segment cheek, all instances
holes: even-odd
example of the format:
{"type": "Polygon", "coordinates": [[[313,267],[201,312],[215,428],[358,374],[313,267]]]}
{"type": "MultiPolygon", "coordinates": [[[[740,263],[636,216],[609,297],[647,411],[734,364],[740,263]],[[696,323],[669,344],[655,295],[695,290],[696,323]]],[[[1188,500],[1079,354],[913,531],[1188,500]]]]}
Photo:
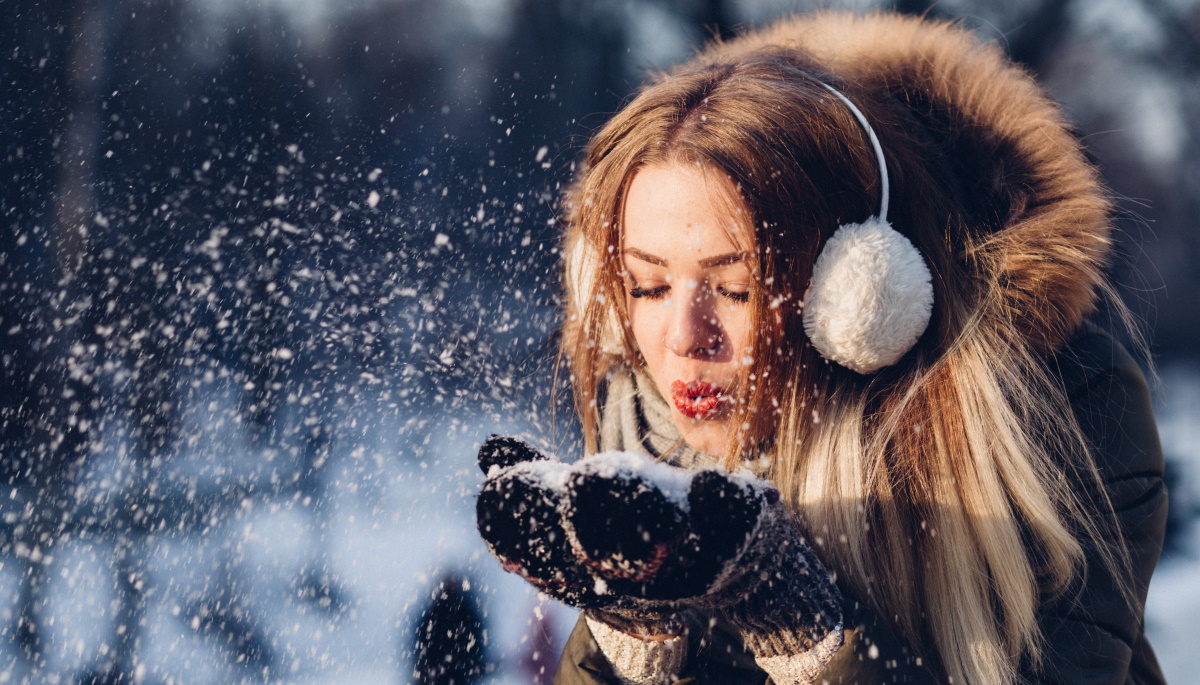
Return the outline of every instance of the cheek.
{"type": "Polygon", "coordinates": [[[662,342],[665,338],[666,333],[667,317],[654,313],[660,306],[656,303],[648,303],[628,298],[627,306],[630,322],[630,328],[635,345],[648,366],[651,376],[656,376],[663,358],[664,350],[662,342]]]}
{"type": "Polygon", "coordinates": [[[629,317],[630,327],[634,340],[643,356],[649,352],[648,342],[653,335],[654,317],[649,315],[643,303],[631,298],[627,298],[626,309],[629,317]]]}
{"type": "Polygon", "coordinates": [[[753,348],[755,336],[752,322],[749,311],[749,307],[745,305],[740,305],[727,312],[723,322],[726,334],[731,344],[732,350],[738,359],[753,352],[753,348]]]}

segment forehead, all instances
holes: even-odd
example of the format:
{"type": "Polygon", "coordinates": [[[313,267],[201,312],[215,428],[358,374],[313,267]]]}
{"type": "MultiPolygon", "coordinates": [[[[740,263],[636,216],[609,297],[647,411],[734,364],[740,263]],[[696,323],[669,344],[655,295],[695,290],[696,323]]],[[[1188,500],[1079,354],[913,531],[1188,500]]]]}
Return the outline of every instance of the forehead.
{"type": "Polygon", "coordinates": [[[621,222],[623,246],[636,248],[670,259],[670,255],[703,257],[724,252],[751,249],[753,242],[749,215],[733,183],[726,174],[711,166],[687,162],[674,162],[648,165],[637,171],[630,183],[625,195],[621,222]]]}

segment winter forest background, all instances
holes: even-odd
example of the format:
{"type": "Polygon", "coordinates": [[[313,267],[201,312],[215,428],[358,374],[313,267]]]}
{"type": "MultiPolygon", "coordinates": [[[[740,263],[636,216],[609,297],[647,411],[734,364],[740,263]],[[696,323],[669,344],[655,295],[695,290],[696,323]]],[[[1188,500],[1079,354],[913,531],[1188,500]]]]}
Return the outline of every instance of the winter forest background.
{"type": "MultiPolygon", "coordinates": [[[[0,682],[95,683],[373,683],[450,682],[428,671],[446,653],[496,683],[546,683],[573,615],[537,599],[518,578],[502,574],[474,533],[475,449],[489,432],[524,432],[573,459],[576,433],[553,371],[557,284],[556,199],[588,134],[629,95],[648,69],[678,62],[703,38],[818,4],[788,0],[0,0],[0,682]],[[451,626],[459,640],[425,639],[451,626]]],[[[1074,0],[825,2],[821,6],[884,7],[962,20],[1003,45],[1063,102],[1121,202],[1124,262],[1117,268],[1129,301],[1146,320],[1162,382],[1156,396],[1173,489],[1170,543],[1151,591],[1148,628],[1173,683],[1200,682],[1200,570],[1200,344],[1200,0],[1074,0]]]]}

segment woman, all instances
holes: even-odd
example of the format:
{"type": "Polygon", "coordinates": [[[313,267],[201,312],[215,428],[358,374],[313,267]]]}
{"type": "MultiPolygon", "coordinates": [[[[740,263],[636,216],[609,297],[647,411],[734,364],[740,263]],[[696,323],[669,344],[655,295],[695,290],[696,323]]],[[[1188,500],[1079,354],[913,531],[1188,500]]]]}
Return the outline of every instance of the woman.
{"type": "MultiPolygon", "coordinates": [[[[1025,73],[957,26],[895,16],[827,14],[796,18],[717,46],[651,83],[594,137],[568,201],[566,264],[569,305],[562,353],[569,362],[588,452],[637,451],[687,469],[747,467],[776,487],[794,521],[768,527],[779,544],[771,570],[737,576],[769,579],[736,599],[691,598],[671,622],[643,602],[604,608],[597,597],[660,591],[611,589],[616,580],[646,580],[645,566],[597,563],[573,530],[585,497],[544,485],[579,476],[537,475],[562,517],[575,554],[542,579],[495,545],[481,496],[481,530],[499,556],[544,588],[572,577],[571,562],[604,583],[556,595],[588,610],[567,647],[556,682],[762,682],[768,674],[777,682],[1136,683],[1163,680],[1143,631],[1142,606],[1166,522],[1162,462],[1144,379],[1126,352],[1088,318],[1102,296],[1117,313],[1125,313],[1104,275],[1112,244],[1108,197],[1060,113],[1025,73]],[[787,594],[811,597],[812,626],[796,627],[787,594]],[[789,640],[775,640],[764,626],[782,622],[789,640]],[[746,616],[773,612],[766,624],[746,616]]],[[[766,503],[768,489],[743,488],[766,503]]]]}

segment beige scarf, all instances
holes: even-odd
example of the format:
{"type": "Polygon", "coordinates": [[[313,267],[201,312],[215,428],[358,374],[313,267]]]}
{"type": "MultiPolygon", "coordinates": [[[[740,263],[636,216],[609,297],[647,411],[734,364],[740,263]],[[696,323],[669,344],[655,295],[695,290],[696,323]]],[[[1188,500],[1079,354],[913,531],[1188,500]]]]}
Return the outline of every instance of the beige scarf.
{"type": "Polygon", "coordinates": [[[609,372],[601,406],[600,451],[626,451],[646,453],[658,460],[689,470],[716,466],[719,462],[718,458],[700,452],[688,446],[683,440],[671,416],[670,407],[650,379],[624,365],[618,365],[609,372]]]}

